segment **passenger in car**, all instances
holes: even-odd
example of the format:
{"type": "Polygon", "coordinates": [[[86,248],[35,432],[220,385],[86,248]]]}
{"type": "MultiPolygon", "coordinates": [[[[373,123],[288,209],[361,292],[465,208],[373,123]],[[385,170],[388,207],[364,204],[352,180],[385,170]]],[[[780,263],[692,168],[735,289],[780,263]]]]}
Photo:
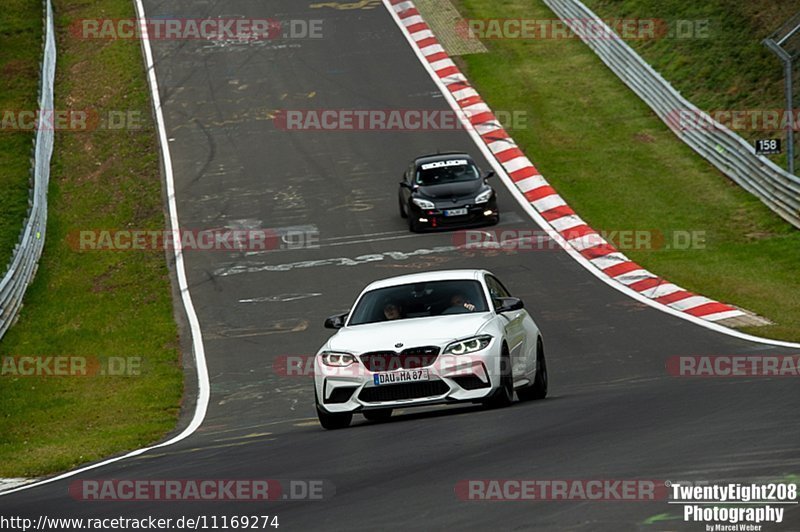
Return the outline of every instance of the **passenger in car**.
{"type": "Polygon", "coordinates": [[[475,305],[468,301],[466,297],[463,293],[457,293],[452,295],[450,302],[450,306],[443,311],[442,314],[455,314],[475,311],[475,305]]]}

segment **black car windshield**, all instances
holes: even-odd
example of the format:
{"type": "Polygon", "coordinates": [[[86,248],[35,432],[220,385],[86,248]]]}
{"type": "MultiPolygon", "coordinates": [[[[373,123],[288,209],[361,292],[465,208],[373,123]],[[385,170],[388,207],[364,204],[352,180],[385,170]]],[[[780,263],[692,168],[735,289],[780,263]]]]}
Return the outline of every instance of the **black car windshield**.
{"type": "Polygon", "coordinates": [[[471,280],[446,280],[414,283],[377,289],[366,293],[360,300],[352,313],[348,326],[396,320],[443,315],[482,312],[488,311],[482,287],[479,282],[471,280]]]}
{"type": "Polygon", "coordinates": [[[456,157],[451,159],[422,164],[417,168],[416,179],[416,185],[427,186],[440,184],[475,180],[480,178],[480,174],[478,168],[469,159],[456,157]]]}

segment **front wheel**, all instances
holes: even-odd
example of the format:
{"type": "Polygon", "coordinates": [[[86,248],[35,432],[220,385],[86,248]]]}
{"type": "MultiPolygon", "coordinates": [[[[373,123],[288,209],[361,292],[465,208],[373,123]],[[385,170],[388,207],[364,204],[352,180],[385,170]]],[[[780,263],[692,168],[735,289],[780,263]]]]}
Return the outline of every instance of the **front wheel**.
{"type": "Polygon", "coordinates": [[[514,388],[513,385],[513,377],[510,357],[508,352],[504,349],[501,359],[501,369],[500,387],[483,404],[489,408],[500,408],[509,406],[513,401],[514,388]]]}
{"type": "Polygon", "coordinates": [[[420,227],[416,221],[414,220],[414,216],[410,212],[408,216],[408,221],[409,229],[410,231],[415,233],[420,231],[420,227]]]}
{"type": "Polygon", "coordinates": [[[317,393],[315,388],[314,393],[316,410],[320,424],[324,429],[331,430],[339,429],[348,427],[352,421],[353,413],[331,413],[326,411],[320,406],[317,393]]]}
{"type": "Polygon", "coordinates": [[[523,389],[518,390],[518,395],[521,401],[544,399],[548,392],[548,376],[546,362],[542,340],[538,338],[537,343],[537,367],[533,383],[529,386],[523,389]]]}
{"type": "Polygon", "coordinates": [[[345,428],[349,426],[352,420],[353,414],[351,413],[330,413],[324,410],[317,404],[317,413],[320,424],[324,429],[333,430],[345,428]]]}
{"type": "Polygon", "coordinates": [[[401,217],[403,218],[407,218],[408,214],[406,210],[402,196],[399,196],[398,199],[399,212],[401,217]]]}

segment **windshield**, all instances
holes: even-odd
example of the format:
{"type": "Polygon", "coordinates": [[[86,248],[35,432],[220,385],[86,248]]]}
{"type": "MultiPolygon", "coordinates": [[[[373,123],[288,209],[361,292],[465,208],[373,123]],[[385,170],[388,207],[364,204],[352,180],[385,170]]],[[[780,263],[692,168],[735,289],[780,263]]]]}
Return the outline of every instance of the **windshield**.
{"type": "Polygon", "coordinates": [[[471,280],[449,280],[424,282],[388,287],[370,291],[363,296],[352,313],[348,326],[403,319],[475,312],[484,312],[488,311],[481,284],[471,280]]]}
{"type": "Polygon", "coordinates": [[[426,186],[449,183],[475,180],[480,178],[479,171],[475,164],[464,158],[455,158],[455,159],[433,162],[420,165],[417,170],[416,179],[416,184],[426,186]]]}

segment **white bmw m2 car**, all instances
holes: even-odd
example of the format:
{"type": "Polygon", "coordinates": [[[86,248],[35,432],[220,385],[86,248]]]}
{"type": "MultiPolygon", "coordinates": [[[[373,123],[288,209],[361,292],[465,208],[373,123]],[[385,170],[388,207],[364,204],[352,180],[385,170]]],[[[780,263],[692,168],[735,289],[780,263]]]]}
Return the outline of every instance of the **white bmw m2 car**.
{"type": "Polygon", "coordinates": [[[363,414],[368,420],[381,421],[389,418],[394,408],[457,402],[477,402],[492,407],[508,406],[512,401],[515,390],[520,400],[541,399],[547,395],[548,379],[541,332],[519,299],[514,297],[492,273],[484,270],[450,270],[406,275],[373,282],[360,294],[350,312],[328,318],[324,326],[338,330],[315,355],[315,387],[316,407],[320,423],[326,430],[348,427],[354,413],[363,414]]]}

